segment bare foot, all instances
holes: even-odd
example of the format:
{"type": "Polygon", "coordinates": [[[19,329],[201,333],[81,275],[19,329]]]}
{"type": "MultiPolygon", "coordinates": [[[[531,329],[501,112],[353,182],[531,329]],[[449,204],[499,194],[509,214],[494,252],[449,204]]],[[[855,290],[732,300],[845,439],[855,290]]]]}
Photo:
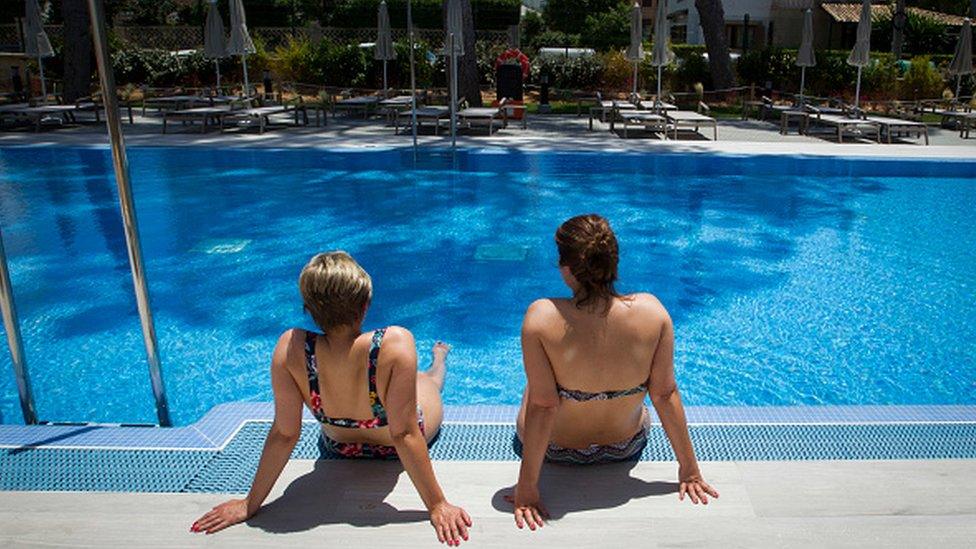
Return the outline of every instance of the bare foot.
{"type": "Polygon", "coordinates": [[[438,388],[442,388],[446,372],[446,357],[452,348],[451,345],[441,341],[437,341],[432,348],[432,362],[430,367],[425,373],[433,379],[438,386],[438,388]]]}

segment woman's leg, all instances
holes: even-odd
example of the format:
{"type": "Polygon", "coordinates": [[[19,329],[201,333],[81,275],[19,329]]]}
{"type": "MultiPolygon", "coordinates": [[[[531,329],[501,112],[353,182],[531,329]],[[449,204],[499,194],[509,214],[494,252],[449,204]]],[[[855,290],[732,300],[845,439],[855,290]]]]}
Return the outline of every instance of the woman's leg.
{"type": "Polygon", "coordinates": [[[426,372],[418,372],[417,379],[417,401],[423,412],[424,416],[425,438],[429,442],[438,434],[443,418],[443,405],[441,396],[446,372],[446,357],[451,348],[447,343],[437,342],[432,349],[432,364],[426,372]]]}

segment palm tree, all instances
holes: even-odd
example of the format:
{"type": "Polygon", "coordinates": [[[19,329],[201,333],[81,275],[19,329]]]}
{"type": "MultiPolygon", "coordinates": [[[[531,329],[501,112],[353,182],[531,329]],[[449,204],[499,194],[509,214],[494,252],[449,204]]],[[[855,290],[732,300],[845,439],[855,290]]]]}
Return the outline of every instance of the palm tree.
{"type": "Polygon", "coordinates": [[[724,11],[721,0],[695,0],[695,6],[698,11],[701,25],[704,34],[706,49],[708,53],[710,70],[714,86],[718,89],[729,88],[735,85],[735,78],[732,67],[728,44],[726,40],[724,11]]]}

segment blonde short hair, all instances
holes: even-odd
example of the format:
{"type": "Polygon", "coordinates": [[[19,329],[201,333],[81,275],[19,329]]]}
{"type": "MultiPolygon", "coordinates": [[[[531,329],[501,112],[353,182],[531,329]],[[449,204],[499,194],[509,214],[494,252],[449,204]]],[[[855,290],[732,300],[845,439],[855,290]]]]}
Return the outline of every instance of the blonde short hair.
{"type": "Polygon", "coordinates": [[[351,256],[344,251],[333,251],[314,255],[303,269],[299,278],[299,286],[302,296],[305,310],[325,333],[338,326],[354,324],[362,320],[365,308],[371,302],[372,288],[371,278],[351,256]]]}

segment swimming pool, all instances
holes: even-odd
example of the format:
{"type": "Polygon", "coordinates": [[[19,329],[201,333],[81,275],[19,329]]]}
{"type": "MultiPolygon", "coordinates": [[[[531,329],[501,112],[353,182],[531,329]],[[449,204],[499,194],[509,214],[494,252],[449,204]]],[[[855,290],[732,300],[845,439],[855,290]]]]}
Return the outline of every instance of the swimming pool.
{"type": "MultiPolygon", "coordinates": [[[[349,250],[374,277],[375,297],[366,325],[402,324],[415,332],[424,365],[434,339],[454,343],[444,401],[456,404],[516,404],[523,384],[518,339],[523,310],[535,297],[566,294],[558,275],[552,235],[559,222],[574,213],[599,212],[613,222],[621,244],[621,290],[655,292],[676,320],[678,377],[686,403],[695,405],[976,404],[976,236],[971,205],[976,204],[976,162],[666,154],[520,152],[511,150],[462,151],[456,156],[425,152],[415,163],[410,152],[395,150],[348,151],[182,148],[132,148],[128,153],[171,412],[177,425],[190,423],[220,402],[271,400],[267,364],[277,335],[288,326],[311,326],[302,313],[296,275],[311,253],[338,248],[349,250]]],[[[155,418],[108,150],[99,148],[29,147],[0,149],[0,217],[39,415],[47,421],[153,422],[155,418]]],[[[0,359],[0,423],[22,421],[6,348],[0,359]]]]}

